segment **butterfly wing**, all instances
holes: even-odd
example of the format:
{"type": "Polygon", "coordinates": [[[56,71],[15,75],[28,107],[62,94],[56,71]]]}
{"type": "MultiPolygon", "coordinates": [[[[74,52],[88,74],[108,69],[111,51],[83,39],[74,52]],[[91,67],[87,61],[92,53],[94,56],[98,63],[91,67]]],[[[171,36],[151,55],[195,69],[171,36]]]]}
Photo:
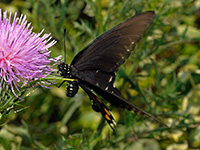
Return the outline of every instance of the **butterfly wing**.
{"type": "Polygon", "coordinates": [[[79,53],[76,55],[71,64],[72,65],[79,71],[84,70],[100,70],[104,72],[111,73],[117,71],[119,66],[128,58],[135,45],[141,38],[145,32],[152,23],[155,15],[153,11],[147,11],[149,12],[142,13],[132,17],[128,19],[124,22],[109,30],[101,35],[91,44],[79,53]]]}
{"type": "Polygon", "coordinates": [[[115,73],[120,65],[128,58],[135,45],[141,38],[150,25],[151,25],[155,15],[153,11],[149,11],[144,13],[139,14],[128,19],[122,23],[111,29],[101,35],[91,44],[83,50],[76,55],[71,64],[73,66],[82,74],[84,74],[90,77],[88,82],[98,86],[109,91],[119,96],[120,92],[115,88],[114,89],[113,85],[115,78],[115,73]]]}
{"type": "Polygon", "coordinates": [[[106,73],[99,70],[82,70],[84,71],[79,71],[78,75],[76,75],[76,79],[77,78],[80,80],[78,81],[82,80],[89,83],[97,86],[103,88],[101,89],[107,90],[119,96],[121,95],[120,91],[116,88],[113,85],[115,78],[115,73],[106,73]]]}
{"type": "Polygon", "coordinates": [[[115,130],[116,123],[113,116],[111,112],[103,102],[92,92],[90,88],[89,88],[85,85],[80,85],[82,88],[88,95],[92,103],[92,106],[93,110],[97,111],[95,112],[100,112],[104,118],[113,130],[114,132],[115,130]]]}
{"type": "Polygon", "coordinates": [[[86,82],[80,82],[80,86],[82,87],[86,87],[86,86],[90,87],[93,90],[98,94],[102,96],[103,98],[107,100],[113,105],[119,108],[127,109],[128,110],[133,111],[139,114],[145,115],[151,118],[167,127],[167,125],[165,124],[157,118],[141,109],[138,107],[130,103],[119,96],[107,90],[105,90],[100,87],[93,85],[90,84],[86,82]]]}

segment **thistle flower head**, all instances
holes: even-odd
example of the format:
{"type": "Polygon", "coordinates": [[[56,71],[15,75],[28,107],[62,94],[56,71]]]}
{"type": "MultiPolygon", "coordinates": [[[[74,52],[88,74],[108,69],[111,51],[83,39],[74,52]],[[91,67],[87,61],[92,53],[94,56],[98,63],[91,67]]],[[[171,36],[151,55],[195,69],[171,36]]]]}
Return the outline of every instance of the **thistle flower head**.
{"type": "Polygon", "coordinates": [[[53,61],[48,58],[50,53],[49,48],[57,42],[55,41],[48,42],[51,40],[50,34],[42,34],[43,30],[37,34],[32,31],[33,27],[31,27],[31,23],[27,23],[26,16],[22,15],[18,18],[16,12],[12,20],[12,12],[8,16],[6,11],[2,13],[0,8],[0,75],[1,79],[0,84],[0,88],[2,85],[2,83],[6,83],[15,95],[15,88],[19,91],[18,87],[31,81],[36,79],[43,78],[50,74],[52,71],[50,63],[53,61]]]}

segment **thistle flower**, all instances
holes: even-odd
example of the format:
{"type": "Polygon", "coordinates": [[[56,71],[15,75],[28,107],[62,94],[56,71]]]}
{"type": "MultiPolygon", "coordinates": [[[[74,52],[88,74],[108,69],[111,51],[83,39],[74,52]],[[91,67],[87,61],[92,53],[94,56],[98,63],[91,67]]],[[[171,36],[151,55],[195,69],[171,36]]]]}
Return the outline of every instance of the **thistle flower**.
{"type": "Polygon", "coordinates": [[[51,67],[53,66],[49,64],[53,61],[49,59],[50,50],[47,50],[57,42],[53,40],[49,42],[51,38],[49,33],[42,36],[43,30],[39,34],[32,32],[33,26],[30,29],[31,23],[27,24],[26,15],[21,15],[19,19],[16,12],[14,15],[13,21],[11,21],[12,14],[11,11],[7,19],[7,11],[3,12],[3,16],[0,8],[0,75],[1,79],[0,84],[0,89],[5,82],[7,86],[11,89],[16,97],[15,88],[20,92],[19,87],[23,86],[22,85],[34,80],[46,77],[54,70],[51,67]]]}

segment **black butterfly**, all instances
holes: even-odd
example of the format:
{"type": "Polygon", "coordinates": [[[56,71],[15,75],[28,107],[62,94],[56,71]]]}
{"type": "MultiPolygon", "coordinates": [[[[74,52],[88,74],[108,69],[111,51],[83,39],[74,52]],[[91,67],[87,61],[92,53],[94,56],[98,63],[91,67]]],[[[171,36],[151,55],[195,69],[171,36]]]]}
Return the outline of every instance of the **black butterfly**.
{"type": "Polygon", "coordinates": [[[72,97],[78,92],[79,86],[87,93],[92,103],[92,107],[95,112],[100,112],[105,119],[114,131],[116,124],[114,118],[111,113],[111,112],[106,106],[94,93],[94,92],[100,95],[112,104],[117,107],[122,108],[146,115],[163,124],[161,121],[139,108],[120,97],[120,91],[112,85],[115,80],[116,72],[121,64],[123,64],[129,56],[135,45],[141,38],[145,32],[149,27],[152,23],[155,16],[155,14],[153,11],[149,11],[137,15],[130,18],[99,36],[88,46],[77,54],[70,65],[63,63],[58,64],[58,68],[62,77],[67,78],[66,81],[68,81],[67,85],[66,96],[72,97]]]}

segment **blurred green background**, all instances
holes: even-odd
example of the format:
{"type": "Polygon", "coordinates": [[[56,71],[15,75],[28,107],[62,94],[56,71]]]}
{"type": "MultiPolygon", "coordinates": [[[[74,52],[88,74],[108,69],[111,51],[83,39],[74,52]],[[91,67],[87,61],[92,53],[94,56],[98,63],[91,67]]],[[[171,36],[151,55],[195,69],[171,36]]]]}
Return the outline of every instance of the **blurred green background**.
{"type": "Polygon", "coordinates": [[[46,33],[51,33],[53,38],[59,42],[51,48],[52,53],[52,57],[63,55],[64,39],[63,32],[66,28],[66,32],[67,63],[70,63],[75,55],[99,35],[128,18],[136,14],[150,10],[155,10],[156,16],[153,24],[125,63],[119,69],[115,83],[116,87],[121,91],[122,97],[151,114],[157,117],[169,126],[169,128],[162,126],[153,120],[147,117],[113,107],[107,104],[112,111],[117,122],[116,134],[112,131],[102,118],[101,114],[94,112],[91,107],[90,101],[81,88],[77,95],[72,98],[65,97],[65,86],[58,88],[53,86],[49,89],[39,87],[33,91],[31,95],[16,105],[12,105],[5,110],[1,111],[0,129],[0,149],[12,150],[47,149],[108,150],[191,150],[200,149],[200,50],[200,0],[0,0],[0,8],[4,11],[6,10],[26,15],[29,22],[31,22],[35,32],[39,32],[44,28],[46,33]]]}

